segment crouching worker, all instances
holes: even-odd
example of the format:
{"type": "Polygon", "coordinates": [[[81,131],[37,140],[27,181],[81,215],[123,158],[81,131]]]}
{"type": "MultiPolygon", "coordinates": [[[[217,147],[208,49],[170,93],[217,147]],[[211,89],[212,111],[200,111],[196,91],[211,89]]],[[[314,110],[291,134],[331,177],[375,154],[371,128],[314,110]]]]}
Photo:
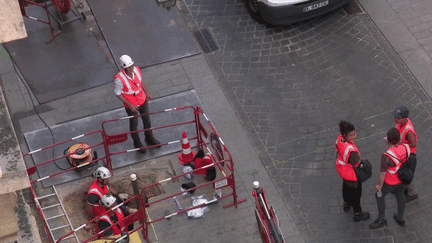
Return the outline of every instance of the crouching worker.
{"type": "Polygon", "coordinates": [[[88,191],[87,196],[87,201],[92,207],[92,211],[93,217],[97,217],[105,212],[106,212],[106,208],[102,205],[100,203],[102,196],[108,193],[115,195],[118,199],[119,203],[123,200],[127,199],[128,195],[125,193],[118,193],[114,188],[109,185],[109,180],[111,177],[111,172],[105,167],[99,167],[93,172],[93,176],[95,179],[91,185],[88,191]]]}
{"type": "Polygon", "coordinates": [[[133,213],[137,211],[136,209],[132,209],[127,207],[123,205],[114,210],[109,210],[118,205],[117,200],[113,195],[108,193],[108,194],[102,196],[101,200],[101,204],[106,208],[106,212],[100,218],[98,224],[100,232],[112,226],[113,227],[102,233],[103,236],[118,235],[122,233],[127,232],[133,230],[133,224],[125,225],[124,218],[133,213]]]}

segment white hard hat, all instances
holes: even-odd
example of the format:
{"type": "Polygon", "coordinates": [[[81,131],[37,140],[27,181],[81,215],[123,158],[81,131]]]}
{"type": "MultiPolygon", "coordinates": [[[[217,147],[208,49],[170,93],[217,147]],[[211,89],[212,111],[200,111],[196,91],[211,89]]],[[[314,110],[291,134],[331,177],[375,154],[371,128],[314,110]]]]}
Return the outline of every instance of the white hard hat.
{"type": "MultiPolygon", "coordinates": [[[[193,168],[191,166],[187,165],[183,167],[182,172],[185,173],[192,171],[193,171],[193,168]]],[[[191,173],[185,175],[185,176],[188,180],[192,180],[193,176],[193,172],[191,173]]]]}
{"type": "Polygon", "coordinates": [[[120,62],[120,64],[123,69],[126,68],[127,68],[133,65],[134,63],[133,59],[130,56],[126,55],[122,55],[119,60],[120,62]]]}
{"type": "Polygon", "coordinates": [[[109,170],[105,167],[99,167],[99,169],[98,167],[94,173],[93,171],[93,177],[98,178],[105,179],[109,179],[111,176],[111,174],[109,170]]]}
{"type": "Polygon", "coordinates": [[[115,201],[116,203],[116,198],[110,193],[108,193],[104,195],[101,198],[101,204],[107,208],[111,207],[114,203],[115,201]]]}

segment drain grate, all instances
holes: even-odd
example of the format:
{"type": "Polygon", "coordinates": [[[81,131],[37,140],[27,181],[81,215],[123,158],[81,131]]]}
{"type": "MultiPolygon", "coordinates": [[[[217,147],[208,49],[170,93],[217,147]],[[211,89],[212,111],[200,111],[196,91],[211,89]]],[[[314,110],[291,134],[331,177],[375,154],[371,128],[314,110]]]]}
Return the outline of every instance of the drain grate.
{"type": "Polygon", "coordinates": [[[204,53],[208,53],[213,52],[219,50],[219,48],[211,33],[208,28],[205,28],[194,32],[194,35],[196,39],[200,45],[204,53]]]}
{"type": "Polygon", "coordinates": [[[362,9],[357,0],[353,0],[351,1],[343,7],[347,14],[351,15],[360,14],[364,13],[363,9],[362,9]]]}

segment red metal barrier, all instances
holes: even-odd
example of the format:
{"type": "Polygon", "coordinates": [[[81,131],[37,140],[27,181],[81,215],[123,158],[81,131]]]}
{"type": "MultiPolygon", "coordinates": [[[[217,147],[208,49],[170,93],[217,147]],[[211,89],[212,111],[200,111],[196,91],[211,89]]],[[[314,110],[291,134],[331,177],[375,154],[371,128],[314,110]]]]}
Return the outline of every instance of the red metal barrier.
{"type": "Polygon", "coordinates": [[[226,187],[232,188],[231,192],[221,197],[210,200],[207,204],[202,204],[186,209],[182,209],[164,216],[151,220],[147,220],[147,217],[143,228],[143,237],[149,242],[151,242],[148,232],[149,225],[172,217],[203,206],[218,201],[231,197],[233,198],[233,202],[222,206],[225,208],[232,206],[237,207],[238,204],[246,201],[246,199],[242,199],[238,200],[236,190],[234,174],[234,166],[231,154],[208,117],[199,106],[194,109],[196,129],[197,131],[197,147],[200,149],[206,148],[212,159],[213,163],[198,169],[156,182],[145,187],[141,191],[141,197],[144,197],[145,191],[152,187],[165,182],[171,181],[189,174],[194,173],[200,169],[214,166],[219,169],[220,173],[222,173],[223,177],[197,186],[184,191],[180,191],[171,195],[159,199],[150,203],[145,201],[145,207],[150,207],[150,205],[159,203],[166,200],[169,200],[185,192],[189,192],[212,184],[214,189],[220,189],[226,187]],[[200,114],[204,117],[211,133],[210,139],[208,131],[206,131],[204,124],[201,123],[200,114]],[[223,169],[225,165],[229,170],[226,174],[223,169]],[[205,143],[205,139],[209,139],[209,143],[205,143]]]}
{"type": "MultiPolygon", "coordinates": [[[[196,136],[188,138],[191,140],[196,140],[196,147],[207,151],[211,158],[213,163],[201,168],[153,183],[143,188],[139,199],[141,204],[139,210],[132,215],[124,219],[130,222],[142,221],[142,224],[131,233],[141,229],[144,238],[149,242],[148,225],[186,212],[190,210],[204,206],[204,204],[198,205],[194,207],[177,211],[163,217],[152,220],[148,220],[145,216],[146,208],[154,204],[170,199],[183,193],[184,192],[180,191],[150,203],[142,199],[145,191],[149,188],[165,182],[170,181],[202,169],[213,167],[217,168],[222,176],[214,181],[207,182],[187,190],[187,192],[210,185],[215,189],[230,188],[231,190],[228,194],[212,200],[208,203],[212,203],[227,198],[232,197],[233,201],[223,206],[225,208],[232,206],[237,207],[238,204],[247,200],[245,199],[238,200],[237,196],[234,173],[234,165],[231,154],[208,117],[199,106],[183,106],[150,113],[152,115],[168,112],[187,110],[193,111],[193,119],[167,125],[163,125],[146,129],[138,130],[133,132],[142,132],[171,127],[193,124],[195,127],[196,136]],[[200,120],[204,117],[204,123],[200,120]]],[[[126,153],[136,151],[143,148],[137,148],[113,152],[110,151],[110,146],[127,141],[128,135],[132,133],[130,131],[112,134],[108,134],[107,128],[108,124],[133,118],[134,116],[120,118],[107,120],[101,123],[102,130],[98,130],[87,133],[23,154],[24,158],[39,152],[76,140],[82,139],[87,136],[98,134],[102,136],[102,141],[90,146],[91,149],[102,145],[106,156],[92,160],[90,163],[95,163],[101,159],[105,166],[112,172],[112,164],[111,157],[118,154],[126,153]]],[[[37,171],[38,167],[54,162],[59,159],[63,159],[72,154],[65,154],[65,155],[42,162],[27,168],[28,175],[32,175],[37,171]]],[[[33,187],[33,184],[59,175],[77,169],[73,167],[66,170],[56,173],[31,181],[33,187]]],[[[94,223],[99,218],[95,218],[58,239],[56,242],[59,242],[86,226],[94,223]]],[[[181,148],[181,140],[175,140],[157,145],[142,147],[146,149],[178,143],[181,148]]],[[[45,218],[33,188],[31,190],[38,210],[41,218],[45,218]]],[[[97,238],[100,232],[83,242],[88,242],[97,238]]],[[[49,239],[49,230],[44,219],[44,227],[49,239]]],[[[137,197],[131,197],[129,201],[137,197]]]]}
{"type": "MultiPolygon", "coordinates": [[[[104,135],[101,130],[96,130],[86,133],[82,134],[72,138],[59,142],[58,143],[41,148],[23,154],[24,159],[31,155],[65,144],[73,141],[82,139],[88,136],[96,134],[100,134],[102,140],[98,143],[90,146],[91,149],[105,144],[104,139],[104,135]]],[[[61,159],[64,159],[74,153],[67,153],[63,155],[43,162],[38,163],[33,166],[27,167],[27,171],[28,175],[32,175],[36,172],[38,167],[54,162],[61,159]]],[[[71,167],[71,168],[40,178],[36,180],[31,181],[31,184],[45,180],[76,169],[75,167],[71,167]]],[[[85,166],[89,164],[97,163],[97,161],[102,160],[106,166],[108,166],[107,156],[94,159],[89,163],[80,165],[80,167],[85,166]]]]}
{"type": "MultiPolygon", "coordinates": [[[[39,22],[50,26],[51,36],[46,42],[47,44],[54,38],[62,32],[60,31],[55,31],[50,19],[50,13],[48,9],[48,6],[45,0],[43,3],[39,3],[34,1],[28,0],[19,0],[19,3],[22,15],[23,16],[28,18],[39,22]],[[28,5],[35,5],[39,7],[43,8],[46,13],[47,17],[47,20],[44,20],[36,18],[32,16],[29,16],[24,8],[28,5]]],[[[65,0],[69,2],[71,1],[69,0],[65,0]]]]}
{"type": "Polygon", "coordinates": [[[259,182],[255,181],[254,184],[254,189],[252,194],[255,199],[256,208],[255,210],[255,214],[258,225],[263,243],[285,243],[283,236],[279,227],[279,223],[277,218],[276,213],[273,207],[269,208],[267,202],[266,194],[264,188],[260,187],[259,182]]]}
{"type": "MultiPolygon", "coordinates": [[[[145,217],[145,212],[144,207],[141,206],[138,211],[130,215],[129,215],[122,220],[118,221],[120,222],[124,222],[126,226],[127,225],[131,224],[138,221],[142,221],[145,217]]],[[[66,234],[57,240],[56,243],[60,242],[78,231],[89,225],[96,224],[96,223],[101,217],[105,215],[106,214],[103,214],[99,216],[78,227],[72,231],[66,234]]],[[[80,243],[86,243],[95,240],[99,238],[104,240],[104,237],[100,235],[112,228],[114,226],[111,226],[107,228],[98,232],[98,233],[83,241],[80,243]]],[[[142,199],[137,196],[134,196],[120,204],[106,211],[108,212],[113,211],[129,202],[138,198],[140,200],[140,204],[143,205],[142,199]]],[[[137,231],[142,228],[143,228],[143,225],[142,225],[127,233],[127,236],[137,231]]],[[[111,241],[105,241],[108,242],[117,242],[115,241],[119,239],[115,239],[111,241]]]]}

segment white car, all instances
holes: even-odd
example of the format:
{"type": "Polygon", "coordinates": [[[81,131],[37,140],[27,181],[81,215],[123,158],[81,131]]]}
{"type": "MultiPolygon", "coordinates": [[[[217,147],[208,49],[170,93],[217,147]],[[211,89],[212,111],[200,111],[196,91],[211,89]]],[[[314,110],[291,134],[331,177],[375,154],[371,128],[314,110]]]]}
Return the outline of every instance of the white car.
{"type": "Polygon", "coordinates": [[[284,25],[315,17],[341,7],[349,2],[351,0],[245,0],[247,8],[252,18],[259,22],[265,22],[274,25],[284,25]]]}

